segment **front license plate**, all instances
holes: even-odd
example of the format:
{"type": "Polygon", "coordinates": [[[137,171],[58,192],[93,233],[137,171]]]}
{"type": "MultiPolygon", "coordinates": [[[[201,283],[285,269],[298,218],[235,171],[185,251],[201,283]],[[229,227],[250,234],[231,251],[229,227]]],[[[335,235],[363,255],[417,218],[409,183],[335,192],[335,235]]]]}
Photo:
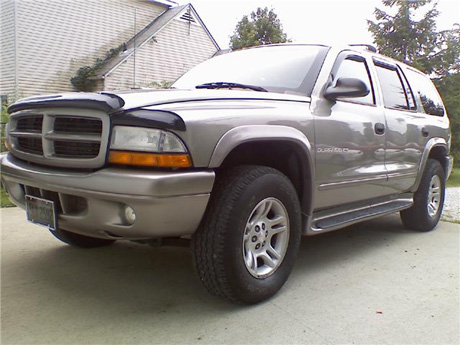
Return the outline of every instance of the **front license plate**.
{"type": "Polygon", "coordinates": [[[27,220],[35,224],[39,225],[44,226],[51,230],[56,230],[57,219],[56,216],[56,210],[54,202],[49,200],[39,198],[32,196],[26,195],[26,204],[27,220]]]}

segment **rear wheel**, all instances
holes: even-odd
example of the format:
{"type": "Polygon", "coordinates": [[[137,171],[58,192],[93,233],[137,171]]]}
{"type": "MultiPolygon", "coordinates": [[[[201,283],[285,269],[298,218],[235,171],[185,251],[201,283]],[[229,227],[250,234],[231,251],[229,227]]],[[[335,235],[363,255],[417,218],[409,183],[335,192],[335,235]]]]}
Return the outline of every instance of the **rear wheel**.
{"type": "Polygon", "coordinates": [[[443,208],[445,193],[445,172],[438,160],[429,159],[422,177],[420,185],[414,196],[414,203],[412,207],[406,210],[400,211],[401,218],[406,228],[422,232],[429,231],[435,228],[439,221],[443,208]]]}
{"type": "Polygon", "coordinates": [[[250,304],[260,302],[274,295],[285,283],[293,266],[299,247],[301,232],[300,208],[296,192],[289,179],[277,170],[271,168],[258,166],[241,166],[225,172],[217,178],[216,184],[213,190],[208,210],[199,228],[193,237],[192,244],[196,269],[201,282],[213,294],[237,302],[250,304]]]}
{"type": "Polygon", "coordinates": [[[82,248],[92,248],[104,246],[112,244],[114,240],[103,239],[86,236],[70,232],[62,229],[59,229],[54,231],[50,231],[56,238],[65,243],[74,246],[82,248]]]}

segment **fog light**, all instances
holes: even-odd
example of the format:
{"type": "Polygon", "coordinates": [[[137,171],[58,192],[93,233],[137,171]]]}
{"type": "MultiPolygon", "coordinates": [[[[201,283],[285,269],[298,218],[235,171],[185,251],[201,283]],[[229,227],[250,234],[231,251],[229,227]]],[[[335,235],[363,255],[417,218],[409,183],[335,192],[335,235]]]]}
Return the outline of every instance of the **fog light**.
{"type": "Polygon", "coordinates": [[[135,212],[133,208],[129,206],[125,206],[124,212],[125,216],[125,221],[131,225],[136,221],[136,216],[135,212]]]}

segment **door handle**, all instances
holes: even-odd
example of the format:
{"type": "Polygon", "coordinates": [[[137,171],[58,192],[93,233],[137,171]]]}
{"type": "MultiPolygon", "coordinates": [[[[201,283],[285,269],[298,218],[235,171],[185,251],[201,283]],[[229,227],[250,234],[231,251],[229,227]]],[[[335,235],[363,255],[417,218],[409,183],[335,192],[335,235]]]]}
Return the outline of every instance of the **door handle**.
{"type": "Polygon", "coordinates": [[[382,123],[376,123],[374,127],[375,133],[379,135],[381,135],[385,133],[385,125],[382,123]]]}
{"type": "Polygon", "coordinates": [[[423,137],[427,137],[429,136],[429,132],[425,127],[423,128],[422,129],[422,135],[423,137]]]}

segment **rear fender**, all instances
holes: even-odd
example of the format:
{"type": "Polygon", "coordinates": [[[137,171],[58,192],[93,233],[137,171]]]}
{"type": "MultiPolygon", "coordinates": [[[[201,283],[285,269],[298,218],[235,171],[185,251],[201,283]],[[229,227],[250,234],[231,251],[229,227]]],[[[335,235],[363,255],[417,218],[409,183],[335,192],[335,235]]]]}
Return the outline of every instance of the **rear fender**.
{"type": "MultiPolygon", "coordinates": [[[[447,161],[441,163],[441,164],[445,170],[449,165],[448,161],[449,157],[447,156],[448,148],[448,144],[444,138],[438,138],[433,138],[428,141],[423,152],[420,164],[420,168],[414,185],[411,189],[411,192],[415,192],[418,190],[421,180],[424,171],[428,160],[430,156],[430,154],[435,148],[440,147],[444,149],[447,155],[443,158],[447,161]]],[[[446,177],[448,172],[446,170],[446,177]]]]}

